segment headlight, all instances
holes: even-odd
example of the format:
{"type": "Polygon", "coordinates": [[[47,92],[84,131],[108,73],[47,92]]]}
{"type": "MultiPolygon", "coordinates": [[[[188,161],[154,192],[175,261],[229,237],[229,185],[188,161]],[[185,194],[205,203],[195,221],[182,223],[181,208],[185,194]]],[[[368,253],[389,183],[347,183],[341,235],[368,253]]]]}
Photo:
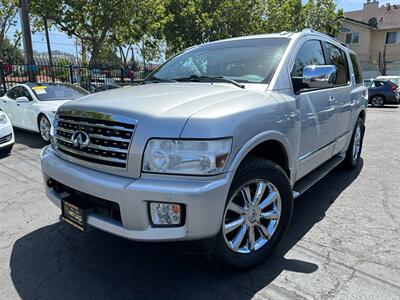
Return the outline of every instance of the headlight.
{"type": "Polygon", "coordinates": [[[232,139],[226,138],[227,139],[209,140],[177,140],[153,139],[149,141],[145,151],[143,165],[143,172],[190,175],[213,175],[221,173],[226,163],[231,150],[232,139]]]}
{"type": "Polygon", "coordinates": [[[2,115],[4,114],[0,115],[0,124],[6,124],[8,121],[6,115],[2,115]]]}

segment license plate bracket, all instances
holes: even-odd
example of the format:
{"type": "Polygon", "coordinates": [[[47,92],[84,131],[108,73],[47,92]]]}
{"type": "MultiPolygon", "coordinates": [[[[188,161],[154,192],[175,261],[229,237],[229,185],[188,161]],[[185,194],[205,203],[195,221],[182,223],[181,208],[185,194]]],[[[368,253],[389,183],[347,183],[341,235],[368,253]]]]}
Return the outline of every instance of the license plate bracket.
{"type": "Polygon", "coordinates": [[[62,201],[61,209],[62,211],[61,218],[68,223],[73,226],[82,231],[86,231],[87,229],[87,216],[91,209],[89,208],[82,208],[85,206],[78,202],[73,200],[75,199],[69,198],[64,198],[62,201]]]}

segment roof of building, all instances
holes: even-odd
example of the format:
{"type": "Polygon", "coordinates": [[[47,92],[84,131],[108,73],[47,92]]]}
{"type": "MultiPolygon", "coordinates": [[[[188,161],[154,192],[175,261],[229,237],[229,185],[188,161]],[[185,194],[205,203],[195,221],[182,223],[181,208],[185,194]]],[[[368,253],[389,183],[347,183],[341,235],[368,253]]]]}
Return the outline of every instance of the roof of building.
{"type": "Polygon", "coordinates": [[[400,28],[400,5],[391,5],[389,4],[380,6],[378,1],[370,3],[376,5],[376,8],[368,11],[368,15],[365,10],[349,11],[344,13],[345,16],[343,18],[349,21],[362,25],[370,26],[371,28],[384,29],[400,28]],[[375,25],[371,23],[375,17],[375,25]]]}

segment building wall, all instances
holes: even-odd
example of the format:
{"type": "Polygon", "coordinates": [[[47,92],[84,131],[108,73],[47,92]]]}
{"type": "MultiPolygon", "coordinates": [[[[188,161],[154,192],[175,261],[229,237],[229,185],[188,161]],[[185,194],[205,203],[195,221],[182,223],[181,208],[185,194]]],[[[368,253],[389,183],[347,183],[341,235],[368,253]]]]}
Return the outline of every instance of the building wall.
{"type": "Polygon", "coordinates": [[[400,32],[400,5],[394,6],[386,5],[380,5],[378,0],[366,0],[363,10],[345,12],[345,16],[357,21],[342,19],[342,27],[351,31],[346,32],[342,32],[338,35],[338,39],[343,42],[346,42],[346,33],[359,32],[359,42],[356,44],[348,44],[348,46],[358,54],[363,70],[364,77],[368,78],[380,75],[378,64],[379,52],[383,53],[386,45],[387,74],[392,75],[400,75],[400,42],[393,44],[386,44],[386,40],[387,32],[395,31],[400,32]],[[373,28],[367,25],[371,18],[377,18],[377,22],[378,28],[373,28]]]}
{"type": "Polygon", "coordinates": [[[359,42],[356,44],[348,44],[349,48],[356,52],[361,62],[367,63],[370,59],[371,32],[369,28],[360,26],[343,20],[342,26],[351,31],[345,32],[341,32],[338,37],[339,40],[345,43],[346,41],[346,36],[348,33],[357,32],[359,33],[359,42]]]}

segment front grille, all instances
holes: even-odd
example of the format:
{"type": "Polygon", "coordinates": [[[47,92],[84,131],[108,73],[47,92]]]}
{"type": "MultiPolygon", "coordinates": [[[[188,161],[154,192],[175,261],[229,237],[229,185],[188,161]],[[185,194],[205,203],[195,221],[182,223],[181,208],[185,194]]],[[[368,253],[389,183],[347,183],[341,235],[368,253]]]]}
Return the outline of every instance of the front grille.
{"type": "Polygon", "coordinates": [[[55,138],[58,151],[78,159],[89,162],[104,165],[121,168],[127,168],[128,153],[136,124],[132,123],[121,122],[102,119],[65,115],[62,114],[58,116],[58,124],[55,138]],[[90,143],[83,147],[78,145],[74,145],[73,134],[79,131],[86,133],[89,137],[90,143]]]}
{"type": "Polygon", "coordinates": [[[0,137],[0,145],[10,141],[12,138],[12,134],[10,134],[4,137],[0,137]]]}

